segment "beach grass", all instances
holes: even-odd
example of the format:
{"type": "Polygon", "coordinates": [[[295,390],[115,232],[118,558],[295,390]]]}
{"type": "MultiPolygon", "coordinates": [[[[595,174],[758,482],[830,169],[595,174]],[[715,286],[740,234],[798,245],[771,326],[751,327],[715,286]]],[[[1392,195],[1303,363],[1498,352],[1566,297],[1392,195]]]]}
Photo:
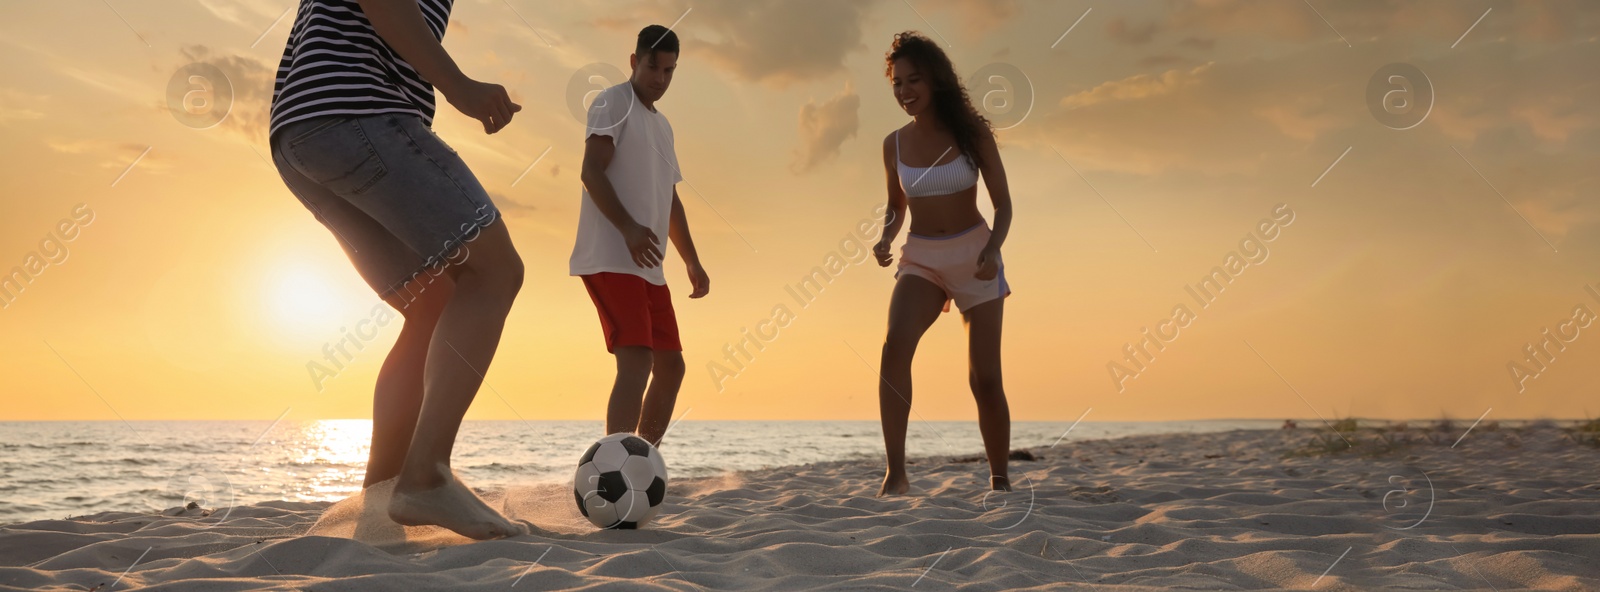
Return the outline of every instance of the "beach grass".
{"type": "Polygon", "coordinates": [[[1587,419],[1576,422],[1572,425],[1562,428],[1566,437],[1572,444],[1589,446],[1600,447],[1600,419],[1587,419]]]}
{"type": "Polygon", "coordinates": [[[1384,457],[1406,452],[1418,446],[1457,447],[1467,434],[1478,432],[1498,434],[1500,442],[1508,448],[1520,448],[1523,443],[1523,434],[1529,430],[1558,429],[1563,436],[1561,442],[1570,445],[1600,447],[1600,419],[1575,420],[1565,425],[1547,420],[1522,422],[1509,428],[1494,420],[1484,421],[1469,428],[1445,416],[1424,426],[1413,426],[1412,422],[1378,420],[1347,417],[1339,418],[1315,428],[1303,443],[1282,453],[1282,458],[1299,458],[1349,454],[1362,457],[1384,457]]]}

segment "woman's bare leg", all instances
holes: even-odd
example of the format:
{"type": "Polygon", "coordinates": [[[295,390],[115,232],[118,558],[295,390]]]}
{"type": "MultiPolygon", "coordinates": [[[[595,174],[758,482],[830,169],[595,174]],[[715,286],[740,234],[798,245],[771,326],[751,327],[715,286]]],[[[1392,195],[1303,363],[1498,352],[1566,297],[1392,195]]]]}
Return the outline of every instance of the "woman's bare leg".
{"type": "Polygon", "coordinates": [[[978,406],[979,423],[991,474],[991,488],[995,490],[1011,491],[1008,473],[1010,422],[1009,408],[1003,387],[1001,364],[1001,341],[1004,298],[998,298],[972,308],[963,316],[969,339],[969,382],[978,406]]]}
{"type": "Polygon", "coordinates": [[[422,277],[407,285],[402,293],[417,296],[409,302],[398,293],[385,300],[405,318],[399,335],[380,369],[376,383],[373,410],[373,433],[363,488],[396,477],[401,471],[423,401],[424,366],[433,331],[443,309],[453,293],[453,282],[443,274],[436,277],[422,277]]]}
{"type": "Polygon", "coordinates": [[[924,278],[908,274],[902,276],[897,283],[891,299],[887,334],[881,355],[879,393],[880,413],[888,466],[879,496],[905,494],[909,489],[909,482],[905,467],[905,443],[912,398],[912,360],[920,338],[941,313],[946,297],[942,289],[924,278]]]}
{"type": "Polygon", "coordinates": [[[478,540],[520,534],[524,530],[492,509],[455,478],[450,469],[450,456],[462,419],[475,396],[496,352],[506,317],[523,281],[523,265],[511,242],[503,219],[482,230],[478,238],[467,245],[469,255],[465,261],[452,266],[455,291],[443,309],[431,339],[424,371],[424,395],[419,417],[388,511],[391,518],[405,525],[437,525],[478,540]]]}

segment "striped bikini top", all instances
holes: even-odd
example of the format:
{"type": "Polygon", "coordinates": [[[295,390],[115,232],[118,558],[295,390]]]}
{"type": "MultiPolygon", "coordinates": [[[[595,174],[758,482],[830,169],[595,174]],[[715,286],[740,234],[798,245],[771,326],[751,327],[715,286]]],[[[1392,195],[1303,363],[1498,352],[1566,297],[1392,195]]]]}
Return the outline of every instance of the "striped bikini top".
{"type": "Polygon", "coordinates": [[[895,131],[897,171],[902,188],[908,198],[953,194],[975,186],[978,180],[978,170],[964,154],[950,162],[929,167],[913,167],[905,164],[899,159],[899,130],[895,131]]]}
{"type": "MultiPolygon", "coordinates": [[[[276,76],[270,111],[269,137],[287,124],[321,115],[355,115],[385,113],[403,113],[417,115],[430,128],[435,111],[434,88],[378,35],[356,0],[301,0],[276,76]]],[[[429,32],[442,41],[454,0],[416,0],[429,32]]]]}

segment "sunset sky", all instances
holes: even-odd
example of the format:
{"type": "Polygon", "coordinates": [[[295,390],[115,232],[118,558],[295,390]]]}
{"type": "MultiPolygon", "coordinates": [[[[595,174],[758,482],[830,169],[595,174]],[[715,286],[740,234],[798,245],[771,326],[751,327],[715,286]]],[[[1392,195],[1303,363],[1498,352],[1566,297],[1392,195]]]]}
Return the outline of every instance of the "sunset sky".
{"type": "MultiPolygon", "coordinates": [[[[1600,413],[1600,326],[1567,321],[1600,308],[1600,6],[1577,1],[1260,1],[1128,2],[985,0],[557,2],[458,0],[443,44],[470,77],[504,84],[524,109],[496,136],[441,101],[434,129],[463,156],[503,211],[528,273],[499,352],[469,419],[601,419],[613,372],[593,307],[579,280],[566,274],[579,210],[583,126],[569,105],[575,71],[598,62],[626,69],[635,33],[646,24],[675,24],[683,43],[676,80],[659,107],[672,120],[685,181],[679,188],[713,289],[693,302],[676,253],[666,263],[690,370],[677,407],[691,419],[876,419],[878,353],[894,274],[840,244],[885,201],[880,140],[906,121],[884,77],[883,56],[894,32],[918,29],[944,44],[964,79],[983,69],[1008,77],[991,100],[1016,216],[1004,253],[1013,296],[1006,302],[1005,380],[1014,420],[1140,420],[1301,417],[1478,418],[1579,417],[1600,413]],[[1425,75],[1434,97],[1421,122],[1401,130],[1374,114],[1368,84],[1388,64],[1408,64],[1425,75]],[[707,369],[782,304],[795,319],[720,390],[707,369]],[[1170,317],[1179,304],[1193,313],[1186,327],[1120,388],[1109,367],[1170,317]],[[835,253],[849,263],[808,307],[795,302],[787,290],[835,253]],[[1211,305],[1202,308],[1188,290],[1236,253],[1246,265],[1211,305]],[[1568,337],[1540,372],[1523,350],[1565,324],[1568,337]],[[1257,226],[1282,204],[1294,217],[1266,243],[1257,226]],[[1518,385],[1507,366],[1513,361],[1536,373],[1518,385]]],[[[273,76],[293,19],[294,0],[4,2],[0,14],[0,158],[4,161],[0,273],[41,261],[47,265],[0,310],[0,420],[368,418],[373,380],[400,322],[382,327],[319,393],[306,368],[379,305],[326,231],[291,195],[270,163],[265,136],[273,76]],[[200,61],[225,72],[235,95],[226,119],[205,130],[184,125],[168,107],[168,84],[179,69],[200,61]]],[[[965,374],[966,335],[954,311],[930,330],[917,353],[915,411],[928,421],[976,418],[965,374]]],[[[996,87],[972,80],[975,101],[996,87]]]]}

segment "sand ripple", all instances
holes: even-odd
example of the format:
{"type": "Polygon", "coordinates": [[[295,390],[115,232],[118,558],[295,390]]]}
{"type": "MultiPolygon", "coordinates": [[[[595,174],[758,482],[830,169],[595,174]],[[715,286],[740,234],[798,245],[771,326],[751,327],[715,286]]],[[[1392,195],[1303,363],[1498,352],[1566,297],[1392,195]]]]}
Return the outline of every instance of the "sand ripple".
{"type": "Polygon", "coordinates": [[[484,493],[487,500],[544,532],[509,540],[474,543],[438,529],[400,527],[381,517],[382,488],[332,505],[277,502],[214,511],[190,510],[169,515],[107,513],[71,520],[47,520],[0,528],[0,589],[41,589],[282,590],[799,589],[1280,589],[1598,590],[1600,580],[1600,450],[1562,441],[1555,430],[1531,428],[1517,435],[1514,449],[1500,433],[1475,434],[1459,446],[1417,445],[1386,456],[1281,456],[1307,437],[1305,431],[1138,437],[1078,442],[1033,451],[1043,459],[1013,464],[1014,493],[986,495],[987,466],[964,459],[924,458],[912,466],[915,497],[875,499],[879,467],[861,462],[822,463],[673,483],[664,512],[648,530],[631,532],[595,531],[578,515],[565,488],[543,485],[484,493]]]}

